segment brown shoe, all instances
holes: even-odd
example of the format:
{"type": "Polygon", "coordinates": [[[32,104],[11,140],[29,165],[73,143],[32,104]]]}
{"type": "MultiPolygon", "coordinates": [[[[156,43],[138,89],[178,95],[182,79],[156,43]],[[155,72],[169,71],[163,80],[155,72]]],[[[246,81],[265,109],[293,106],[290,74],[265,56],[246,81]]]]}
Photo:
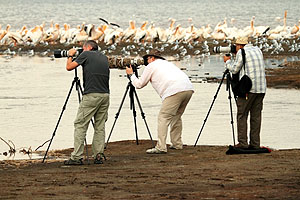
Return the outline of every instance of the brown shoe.
{"type": "Polygon", "coordinates": [[[69,160],[65,160],[64,163],[64,165],[83,165],[83,163],[82,159],[77,160],[73,160],[70,158],[69,160]]]}
{"type": "Polygon", "coordinates": [[[261,148],[259,146],[255,146],[249,145],[248,149],[253,150],[257,150],[261,148]]]}
{"type": "Polygon", "coordinates": [[[242,145],[239,143],[233,146],[236,148],[244,149],[248,149],[248,145],[242,145]]]}

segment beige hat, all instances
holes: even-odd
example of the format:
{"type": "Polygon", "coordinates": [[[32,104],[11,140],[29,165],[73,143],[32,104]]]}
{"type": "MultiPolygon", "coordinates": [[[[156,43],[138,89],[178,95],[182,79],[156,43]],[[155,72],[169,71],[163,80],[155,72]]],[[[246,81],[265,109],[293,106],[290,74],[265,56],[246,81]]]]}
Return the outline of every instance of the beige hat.
{"type": "Polygon", "coordinates": [[[244,45],[248,44],[248,37],[239,37],[238,39],[237,37],[235,44],[239,44],[244,45]]]}

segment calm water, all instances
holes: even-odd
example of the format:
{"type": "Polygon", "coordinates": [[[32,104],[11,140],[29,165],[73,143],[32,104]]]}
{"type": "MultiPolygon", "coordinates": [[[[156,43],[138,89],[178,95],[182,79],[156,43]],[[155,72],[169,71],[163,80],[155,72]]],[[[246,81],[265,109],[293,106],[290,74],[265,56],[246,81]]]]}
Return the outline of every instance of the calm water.
{"type": "MultiPolygon", "coordinates": [[[[34,149],[45,141],[50,139],[74,77],[74,72],[66,72],[65,67],[65,59],[57,59],[52,62],[49,58],[35,57],[31,58],[25,57],[15,57],[8,62],[0,57],[0,134],[3,139],[13,141],[17,149],[30,146],[34,149]]],[[[300,106],[299,100],[300,90],[268,89],[264,103],[261,144],[273,148],[279,149],[300,148],[299,130],[300,106]]],[[[224,145],[233,144],[229,109],[228,94],[225,90],[225,86],[222,86],[198,143],[200,145],[224,145]]],[[[195,92],[183,118],[184,124],[183,140],[187,144],[194,144],[217,89],[218,83],[194,83],[195,92]]],[[[73,122],[78,106],[77,91],[74,89],[55,136],[51,149],[69,148],[73,146],[73,122]]],[[[157,124],[156,118],[161,104],[160,99],[150,84],[141,90],[137,90],[153,139],[157,138],[156,128],[157,124]]],[[[111,105],[109,111],[109,117],[106,128],[107,135],[110,131],[128,82],[124,76],[126,71],[120,70],[111,70],[111,105]]],[[[129,99],[127,98],[122,109],[110,141],[135,139],[132,112],[129,108],[129,99]]],[[[138,109],[138,136],[142,139],[150,139],[138,109]]],[[[89,128],[87,140],[89,144],[92,140],[93,128],[89,128]]],[[[7,146],[0,140],[0,152],[7,151],[7,146]]],[[[214,63],[217,67],[223,65],[215,59],[214,63]]],[[[204,63],[203,69],[209,71],[204,63]]],[[[222,66],[220,68],[218,73],[222,74],[222,66]]],[[[81,67],[78,72],[81,79],[81,67]]],[[[236,112],[234,104],[234,113],[236,112]]]]}
{"type": "Polygon", "coordinates": [[[94,24],[100,24],[98,18],[101,17],[107,20],[118,24],[125,30],[128,26],[128,20],[135,20],[138,26],[144,21],[154,22],[157,27],[167,27],[169,24],[168,18],[176,18],[177,24],[181,24],[183,27],[189,25],[188,18],[192,18],[192,22],[197,28],[211,23],[213,28],[218,22],[223,21],[226,16],[229,22],[231,18],[236,18],[235,26],[239,28],[249,26],[252,16],[255,16],[255,25],[264,25],[273,28],[279,25],[283,25],[282,21],[279,23],[274,19],[277,17],[283,18],[285,9],[288,11],[287,18],[287,24],[291,26],[298,24],[299,16],[299,0],[293,0],[284,1],[280,0],[227,0],[222,3],[218,0],[190,0],[186,1],[176,0],[167,1],[153,0],[150,2],[146,0],[88,0],[84,1],[80,0],[59,0],[53,1],[31,0],[32,1],[16,0],[10,1],[4,0],[0,0],[0,23],[3,27],[7,24],[12,25],[12,29],[18,29],[25,25],[32,27],[46,21],[46,26],[49,26],[50,20],[53,19],[55,23],[61,24],[66,23],[75,26],[84,22],[94,24]]]}

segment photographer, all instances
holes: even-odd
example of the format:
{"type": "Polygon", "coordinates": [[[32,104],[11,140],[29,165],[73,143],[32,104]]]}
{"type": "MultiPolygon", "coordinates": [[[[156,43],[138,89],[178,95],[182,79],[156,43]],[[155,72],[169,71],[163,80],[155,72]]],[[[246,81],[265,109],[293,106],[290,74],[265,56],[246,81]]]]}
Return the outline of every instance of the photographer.
{"type": "Polygon", "coordinates": [[[167,138],[168,127],[170,126],[170,138],[172,144],[170,148],[177,149],[183,149],[183,143],[181,138],[182,132],[182,122],[181,117],[193,93],[193,87],[187,75],[176,66],[170,62],[167,61],[161,56],[159,51],[155,50],[143,57],[146,66],[140,79],[134,74],[132,68],[127,67],[126,72],[129,76],[134,86],[139,89],[147,85],[149,81],[151,82],[153,87],[162,99],[162,105],[158,117],[158,141],[155,148],[148,149],[146,152],[152,154],[167,153],[166,137],[167,138]]]}
{"type": "Polygon", "coordinates": [[[84,163],[82,161],[84,148],[84,142],[90,121],[93,116],[95,122],[94,129],[94,133],[92,145],[93,155],[95,164],[103,164],[103,157],[105,138],[105,123],[107,119],[109,103],[109,76],[110,74],[108,61],[107,57],[99,52],[97,43],[92,40],[88,40],[83,45],[83,51],[73,62],[73,57],[76,53],[76,49],[70,49],[68,58],[67,59],[66,69],[69,71],[74,69],[80,65],[83,67],[83,83],[84,89],[82,101],[80,103],[77,116],[74,122],[74,150],[71,154],[70,159],[65,161],[65,165],[79,165],[84,163]]]}
{"type": "Polygon", "coordinates": [[[249,93],[246,97],[238,97],[237,102],[237,117],[238,139],[239,143],[235,146],[241,148],[260,149],[260,140],[261,118],[261,112],[263,108],[263,100],[265,95],[266,89],[265,67],[263,58],[263,54],[259,48],[248,43],[248,38],[242,37],[236,40],[236,58],[233,62],[230,56],[224,56],[224,60],[226,68],[227,69],[234,74],[239,73],[239,78],[241,78],[244,74],[248,75],[252,82],[252,87],[249,93]],[[247,130],[247,119],[250,111],[250,142],[248,145],[247,130]],[[242,50],[239,49],[244,49],[245,53],[245,72],[243,66],[242,50]]]}

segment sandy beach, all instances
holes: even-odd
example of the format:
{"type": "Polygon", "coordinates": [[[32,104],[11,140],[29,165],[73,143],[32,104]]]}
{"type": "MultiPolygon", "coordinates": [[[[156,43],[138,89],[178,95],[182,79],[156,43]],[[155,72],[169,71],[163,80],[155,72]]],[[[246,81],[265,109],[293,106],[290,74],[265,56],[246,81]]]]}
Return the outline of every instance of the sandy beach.
{"type": "Polygon", "coordinates": [[[151,142],[143,139],[137,146],[135,141],[124,141],[110,143],[106,152],[107,159],[103,165],[95,165],[90,159],[90,166],[85,159],[85,165],[77,166],[63,166],[63,159],[67,159],[72,149],[60,150],[49,152],[50,158],[43,164],[40,160],[0,161],[1,192],[0,190],[1,199],[282,199],[297,199],[300,195],[300,176],[299,149],[287,150],[274,150],[270,153],[254,154],[226,155],[227,146],[184,146],[184,150],[169,150],[167,154],[155,155],[146,154],[145,150],[151,147],[151,142]]]}

